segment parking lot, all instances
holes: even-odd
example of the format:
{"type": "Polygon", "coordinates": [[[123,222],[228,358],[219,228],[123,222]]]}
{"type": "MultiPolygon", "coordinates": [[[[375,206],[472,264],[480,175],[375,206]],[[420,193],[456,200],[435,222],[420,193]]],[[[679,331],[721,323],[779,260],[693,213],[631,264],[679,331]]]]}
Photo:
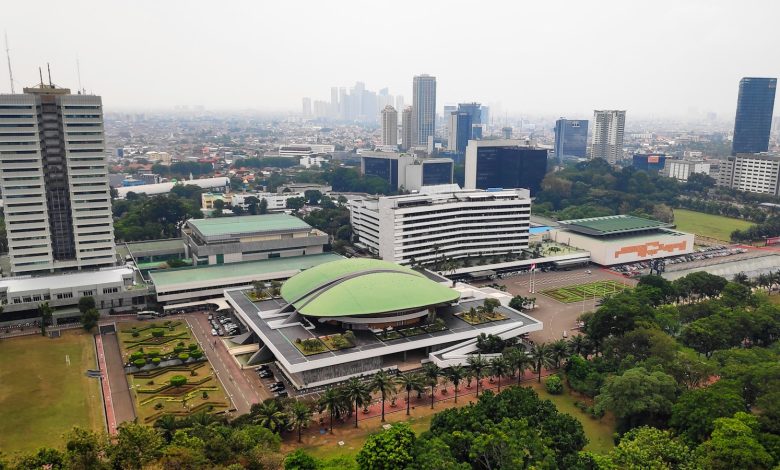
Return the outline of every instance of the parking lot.
{"type": "MultiPolygon", "coordinates": [[[[662,259],[663,267],[663,272],[671,272],[709,266],[748,258],[764,256],[763,253],[749,250],[745,248],[736,246],[714,245],[697,249],[694,253],[666,258],[662,259]]],[[[621,273],[626,276],[633,277],[649,274],[651,263],[649,261],[610,266],[611,270],[621,273]]]]}

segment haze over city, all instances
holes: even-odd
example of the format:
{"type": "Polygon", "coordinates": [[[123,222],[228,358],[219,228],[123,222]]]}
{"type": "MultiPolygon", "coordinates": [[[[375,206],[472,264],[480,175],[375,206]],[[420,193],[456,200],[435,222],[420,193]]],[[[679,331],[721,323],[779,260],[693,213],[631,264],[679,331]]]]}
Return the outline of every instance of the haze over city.
{"type": "MultiPolygon", "coordinates": [[[[50,62],[54,83],[74,89],[78,86],[76,59],[80,62],[82,87],[103,96],[107,109],[165,109],[180,105],[202,105],[211,110],[249,109],[261,112],[299,111],[301,96],[327,100],[331,86],[349,87],[359,80],[372,89],[389,88],[391,94],[411,97],[412,76],[426,72],[438,78],[438,105],[469,100],[490,104],[496,114],[534,114],[588,117],[594,108],[627,109],[633,117],[683,117],[715,112],[720,119],[733,119],[736,86],[742,76],[779,76],[780,66],[775,49],[780,35],[775,24],[780,8],[778,2],[659,1],[640,9],[621,1],[596,2],[393,2],[381,10],[368,8],[365,2],[230,2],[220,6],[204,1],[77,2],[10,2],[4,6],[0,29],[7,31],[16,89],[38,83],[38,67],[50,62]]],[[[1,92],[11,90],[6,70],[0,76],[1,92]]]]}

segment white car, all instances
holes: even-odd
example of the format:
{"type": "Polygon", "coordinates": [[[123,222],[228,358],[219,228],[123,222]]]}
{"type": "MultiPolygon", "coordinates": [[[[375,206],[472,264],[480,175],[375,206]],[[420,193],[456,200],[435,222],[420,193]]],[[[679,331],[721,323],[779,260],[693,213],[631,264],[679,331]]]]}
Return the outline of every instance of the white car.
{"type": "Polygon", "coordinates": [[[218,334],[217,330],[216,329],[212,329],[211,331],[211,335],[213,336],[217,336],[218,334]]]}

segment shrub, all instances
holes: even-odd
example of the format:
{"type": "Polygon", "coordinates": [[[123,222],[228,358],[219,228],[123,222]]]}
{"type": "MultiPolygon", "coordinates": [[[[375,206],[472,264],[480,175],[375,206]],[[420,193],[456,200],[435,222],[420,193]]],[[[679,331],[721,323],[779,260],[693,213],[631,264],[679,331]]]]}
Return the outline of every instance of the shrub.
{"type": "Polygon", "coordinates": [[[161,361],[162,360],[158,357],[155,357],[151,359],[153,365],[159,365],[161,361]]]}
{"type": "Polygon", "coordinates": [[[154,405],[154,409],[157,410],[159,410],[163,408],[163,406],[164,406],[162,402],[158,402],[154,405]]]}
{"type": "Polygon", "coordinates": [[[130,357],[130,361],[133,362],[137,361],[139,359],[143,359],[144,357],[144,353],[139,351],[135,351],[137,352],[133,352],[130,357]]]}
{"type": "Polygon", "coordinates": [[[189,353],[191,357],[195,359],[199,359],[203,356],[203,352],[199,350],[194,350],[189,353]]]}
{"type": "Polygon", "coordinates": [[[557,395],[561,394],[563,391],[563,384],[561,378],[557,375],[549,376],[545,382],[545,388],[550,394],[557,395]]]}
{"type": "Polygon", "coordinates": [[[161,354],[160,353],[159,351],[151,351],[147,353],[148,356],[152,358],[157,357],[161,354]]]}
{"type": "Polygon", "coordinates": [[[191,351],[193,351],[198,349],[198,345],[194,343],[191,343],[188,345],[188,349],[191,351]]]}
{"type": "Polygon", "coordinates": [[[186,344],[182,341],[181,341],[177,343],[177,347],[182,347],[182,349],[185,345],[186,344]]]}
{"type": "Polygon", "coordinates": [[[208,392],[204,390],[201,395],[204,400],[209,398],[208,392]]]}
{"type": "Polygon", "coordinates": [[[153,328],[157,328],[160,326],[156,323],[151,323],[150,327],[153,328]]]}
{"type": "Polygon", "coordinates": [[[133,363],[135,366],[140,368],[144,366],[146,363],[145,359],[136,359],[138,360],[134,360],[133,363]]]}
{"type": "Polygon", "coordinates": [[[296,338],[295,341],[296,344],[301,344],[301,338],[296,338]]]}
{"type": "Polygon", "coordinates": [[[137,331],[132,331],[131,336],[134,338],[136,338],[140,336],[140,333],[137,331]]]}
{"type": "Polygon", "coordinates": [[[182,361],[186,361],[189,359],[190,355],[186,353],[181,353],[178,355],[178,359],[182,361]]]}
{"type": "Polygon", "coordinates": [[[146,382],[146,385],[150,385],[148,386],[154,385],[154,381],[152,380],[150,380],[146,382]]]}
{"type": "Polygon", "coordinates": [[[161,330],[157,329],[152,331],[152,337],[159,338],[164,336],[164,330],[161,330]]]}
{"type": "Polygon", "coordinates": [[[185,351],[185,348],[181,346],[176,346],[174,349],[174,353],[177,354],[181,353],[185,351]]]}
{"type": "Polygon", "coordinates": [[[169,381],[172,386],[176,387],[180,387],[186,384],[188,379],[184,376],[180,375],[173,375],[175,376],[171,377],[169,381]]]}

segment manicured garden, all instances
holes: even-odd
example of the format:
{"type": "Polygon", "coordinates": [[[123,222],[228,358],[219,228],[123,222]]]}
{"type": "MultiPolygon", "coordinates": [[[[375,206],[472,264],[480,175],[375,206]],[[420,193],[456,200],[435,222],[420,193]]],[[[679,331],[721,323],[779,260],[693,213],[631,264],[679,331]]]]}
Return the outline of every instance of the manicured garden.
{"type": "Polygon", "coordinates": [[[186,324],[181,321],[167,320],[163,322],[154,322],[150,323],[144,322],[122,323],[118,325],[119,342],[125,362],[128,362],[129,357],[135,352],[142,350],[146,353],[152,353],[161,356],[172,354],[180,342],[191,343],[192,337],[186,324]]]}
{"type": "Polygon", "coordinates": [[[744,220],[692,211],[684,209],[674,209],[674,222],[678,230],[685,232],[693,233],[698,235],[719,240],[726,242],[730,241],[732,232],[736,230],[744,230],[756,224],[744,220]]]}
{"type": "Polygon", "coordinates": [[[589,283],[575,285],[545,290],[540,293],[564,303],[570,303],[579,302],[588,299],[601,298],[607,295],[619,292],[630,287],[614,280],[603,280],[589,283]]]}
{"type": "Polygon", "coordinates": [[[54,339],[38,336],[27,336],[0,341],[0,425],[0,449],[8,455],[18,451],[29,451],[45,446],[62,446],[62,434],[76,426],[98,431],[105,428],[99,380],[86,377],[85,372],[89,369],[97,369],[92,335],[81,331],[64,331],[61,337],[54,339]]]}

